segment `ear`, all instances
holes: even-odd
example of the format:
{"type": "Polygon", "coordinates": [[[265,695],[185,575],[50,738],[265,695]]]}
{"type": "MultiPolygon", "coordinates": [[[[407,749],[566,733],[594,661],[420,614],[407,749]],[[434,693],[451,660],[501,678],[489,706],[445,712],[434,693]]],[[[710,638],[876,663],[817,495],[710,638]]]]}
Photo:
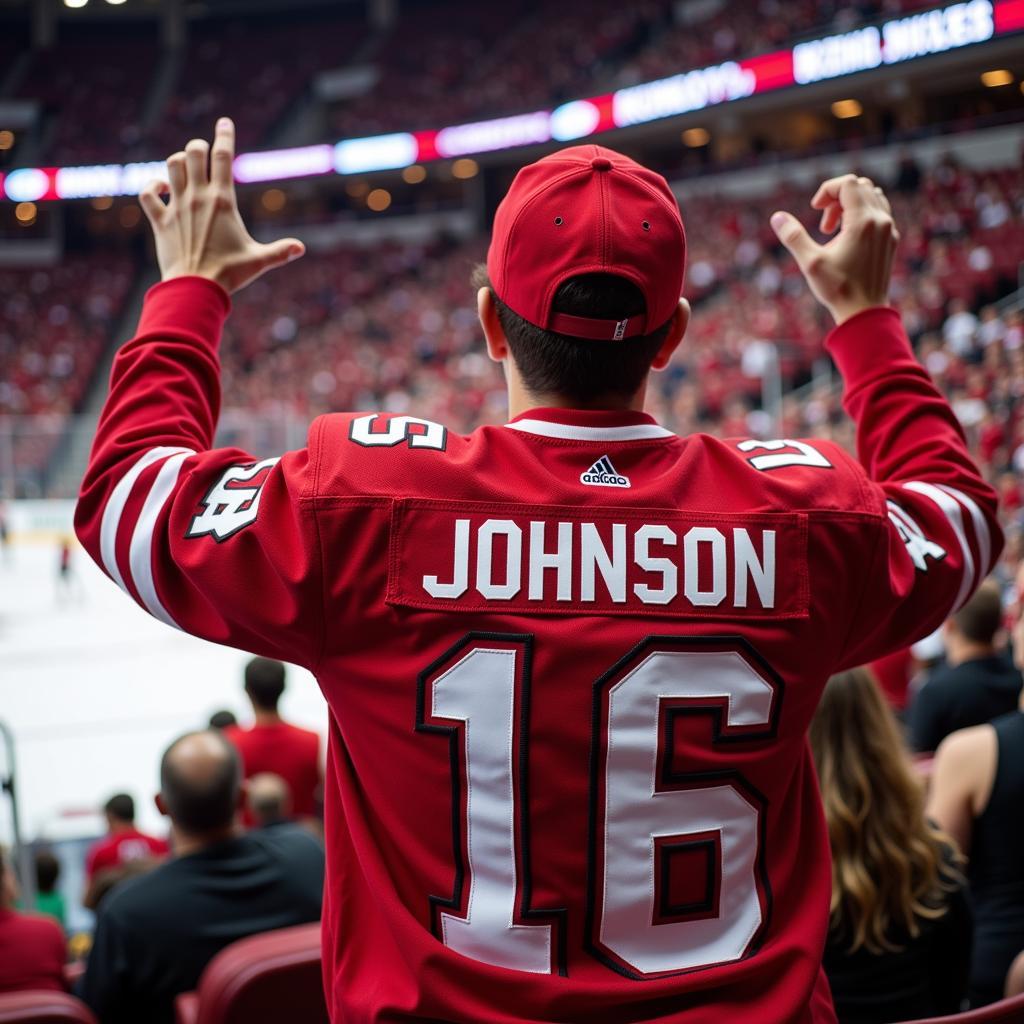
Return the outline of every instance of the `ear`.
{"type": "Polygon", "coordinates": [[[478,307],[478,314],[484,333],[489,357],[496,362],[503,362],[509,355],[508,344],[498,318],[497,309],[490,289],[482,286],[478,291],[477,299],[478,307]]]}
{"type": "Polygon", "coordinates": [[[165,801],[161,793],[157,793],[154,798],[154,803],[159,813],[163,816],[169,817],[169,812],[165,801]]]}
{"type": "Polygon", "coordinates": [[[690,320],[691,310],[689,303],[685,298],[680,298],[679,303],[675,310],[667,336],[652,363],[652,370],[662,370],[667,367],[673,354],[683,339],[690,320]]]}

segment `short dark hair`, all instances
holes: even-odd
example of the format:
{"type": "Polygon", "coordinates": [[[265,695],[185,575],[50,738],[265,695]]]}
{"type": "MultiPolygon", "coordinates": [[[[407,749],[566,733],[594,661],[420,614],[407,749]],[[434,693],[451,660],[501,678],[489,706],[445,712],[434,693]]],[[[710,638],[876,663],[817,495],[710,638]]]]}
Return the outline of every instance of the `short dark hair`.
{"type": "MultiPolygon", "coordinates": [[[[495,294],[484,265],[478,265],[472,275],[472,286],[489,288],[512,356],[526,388],[534,395],[555,394],[582,405],[596,404],[607,398],[628,398],[639,390],[668,334],[671,318],[647,334],[635,336],[621,342],[604,342],[575,338],[538,327],[517,314],[495,294]]],[[[646,302],[638,286],[623,276],[604,273],[590,273],[567,279],[557,290],[552,301],[552,310],[578,316],[620,321],[646,312],[646,302]]]]}
{"type": "Polygon", "coordinates": [[[244,676],[244,688],[256,706],[263,710],[275,711],[285,688],[285,666],[282,662],[262,657],[255,657],[246,664],[244,676]]]}
{"type": "Polygon", "coordinates": [[[210,716],[208,725],[212,729],[222,730],[237,725],[237,719],[234,713],[225,709],[216,711],[210,716]]]}
{"type": "Polygon", "coordinates": [[[230,825],[237,810],[242,776],[241,760],[235,747],[218,730],[207,730],[201,733],[188,733],[174,741],[163,754],[160,770],[161,792],[167,811],[173,822],[188,831],[195,833],[207,832],[230,825]],[[212,770],[200,778],[180,771],[174,755],[177,748],[184,741],[203,734],[215,737],[222,748],[222,755],[212,766],[212,770]]]}
{"type": "Polygon", "coordinates": [[[47,894],[53,892],[60,874],[60,862],[51,850],[39,850],[35,855],[34,861],[36,877],[36,884],[39,892],[47,894]]]}
{"type": "Polygon", "coordinates": [[[968,640],[975,643],[991,644],[1003,621],[1002,595],[999,586],[994,580],[989,579],[983,582],[976,592],[954,615],[953,620],[960,633],[968,640]]]}
{"type": "Polygon", "coordinates": [[[133,823],[135,819],[135,806],[133,797],[126,793],[118,793],[113,796],[105,803],[104,808],[105,813],[118,820],[127,823],[133,823]]]}

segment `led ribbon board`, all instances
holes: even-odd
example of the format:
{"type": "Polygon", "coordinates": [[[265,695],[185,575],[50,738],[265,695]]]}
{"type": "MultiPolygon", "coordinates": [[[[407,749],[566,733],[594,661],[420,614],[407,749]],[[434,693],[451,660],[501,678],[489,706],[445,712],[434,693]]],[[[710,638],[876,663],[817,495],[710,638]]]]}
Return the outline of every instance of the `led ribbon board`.
{"type": "MultiPolygon", "coordinates": [[[[240,183],[280,181],[335,173],[345,175],[400,169],[414,164],[512,149],[527,145],[578,140],[626,126],[643,124],[742,100],[753,95],[812,84],[971,46],[1024,29],[1024,0],[966,0],[869,26],[800,43],[788,49],[693,70],[596,97],[571,101],[555,108],[414,133],[399,132],[320,145],[242,154],[234,162],[235,180],[240,183]]],[[[163,161],[59,168],[19,168],[0,176],[0,197],[15,202],[136,195],[152,178],[166,176],[163,161]]]]}

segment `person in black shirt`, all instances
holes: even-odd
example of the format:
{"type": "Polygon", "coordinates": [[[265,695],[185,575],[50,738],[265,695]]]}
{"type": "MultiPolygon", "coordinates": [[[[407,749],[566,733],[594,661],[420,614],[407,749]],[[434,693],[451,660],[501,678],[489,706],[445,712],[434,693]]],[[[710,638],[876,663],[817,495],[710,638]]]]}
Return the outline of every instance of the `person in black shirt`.
{"type": "Polygon", "coordinates": [[[946,736],[957,730],[985,723],[1016,708],[1022,686],[1021,672],[995,650],[993,641],[1002,623],[1003,614],[1000,588],[993,580],[984,583],[967,603],[948,620],[944,628],[944,637],[947,653],[947,666],[936,670],[917,695],[910,707],[908,722],[910,745],[918,752],[933,752],[946,736]]]}
{"type": "Polygon", "coordinates": [[[840,1024],[887,1024],[958,1012],[966,992],[971,950],[971,921],[958,854],[951,840],[925,819],[923,788],[914,776],[898,726],[870,672],[862,668],[836,675],[828,681],[808,735],[819,778],[832,850],[833,880],[830,926],[823,962],[840,1024]]]}
{"type": "Polygon", "coordinates": [[[123,884],[105,902],[98,918],[94,942],[78,993],[104,1024],[173,1024],[175,996],[194,988],[208,962],[224,947],[245,936],[320,919],[324,866],[323,848],[311,835],[296,829],[243,834],[236,820],[242,793],[240,760],[235,749],[219,732],[211,730],[182,736],[169,747],[161,762],[161,790],[156,805],[172,821],[173,858],[147,875],[123,884]]]}
{"type": "MultiPolygon", "coordinates": [[[[942,743],[936,755],[929,800],[929,813],[955,837],[969,857],[968,877],[975,908],[976,933],[969,994],[972,1008],[999,1000],[1007,989],[1008,975],[1016,957],[1024,948],[1024,817],[1024,710],[1014,710],[988,723],[953,733],[942,743]]],[[[1017,618],[1012,632],[1015,663],[1024,666],[1024,569],[1019,573],[1017,618]]]]}

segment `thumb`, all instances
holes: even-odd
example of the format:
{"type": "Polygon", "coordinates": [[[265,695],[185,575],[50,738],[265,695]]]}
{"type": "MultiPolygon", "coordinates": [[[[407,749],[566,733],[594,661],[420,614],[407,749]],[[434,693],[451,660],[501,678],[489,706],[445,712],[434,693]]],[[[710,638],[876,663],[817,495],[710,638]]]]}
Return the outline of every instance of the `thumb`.
{"type": "Polygon", "coordinates": [[[285,238],[277,241],[259,246],[260,267],[265,270],[280,266],[299,258],[305,253],[305,245],[297,238],[285,238]]]}
{"type": "Polygon", "coordinates": [[[819,246],[815,243],[801,223],[791,214],[781,211],[777,211],[771,215],[770,223],[779,240],[793,256],[800,267],[804,268],[819,246]]]}

